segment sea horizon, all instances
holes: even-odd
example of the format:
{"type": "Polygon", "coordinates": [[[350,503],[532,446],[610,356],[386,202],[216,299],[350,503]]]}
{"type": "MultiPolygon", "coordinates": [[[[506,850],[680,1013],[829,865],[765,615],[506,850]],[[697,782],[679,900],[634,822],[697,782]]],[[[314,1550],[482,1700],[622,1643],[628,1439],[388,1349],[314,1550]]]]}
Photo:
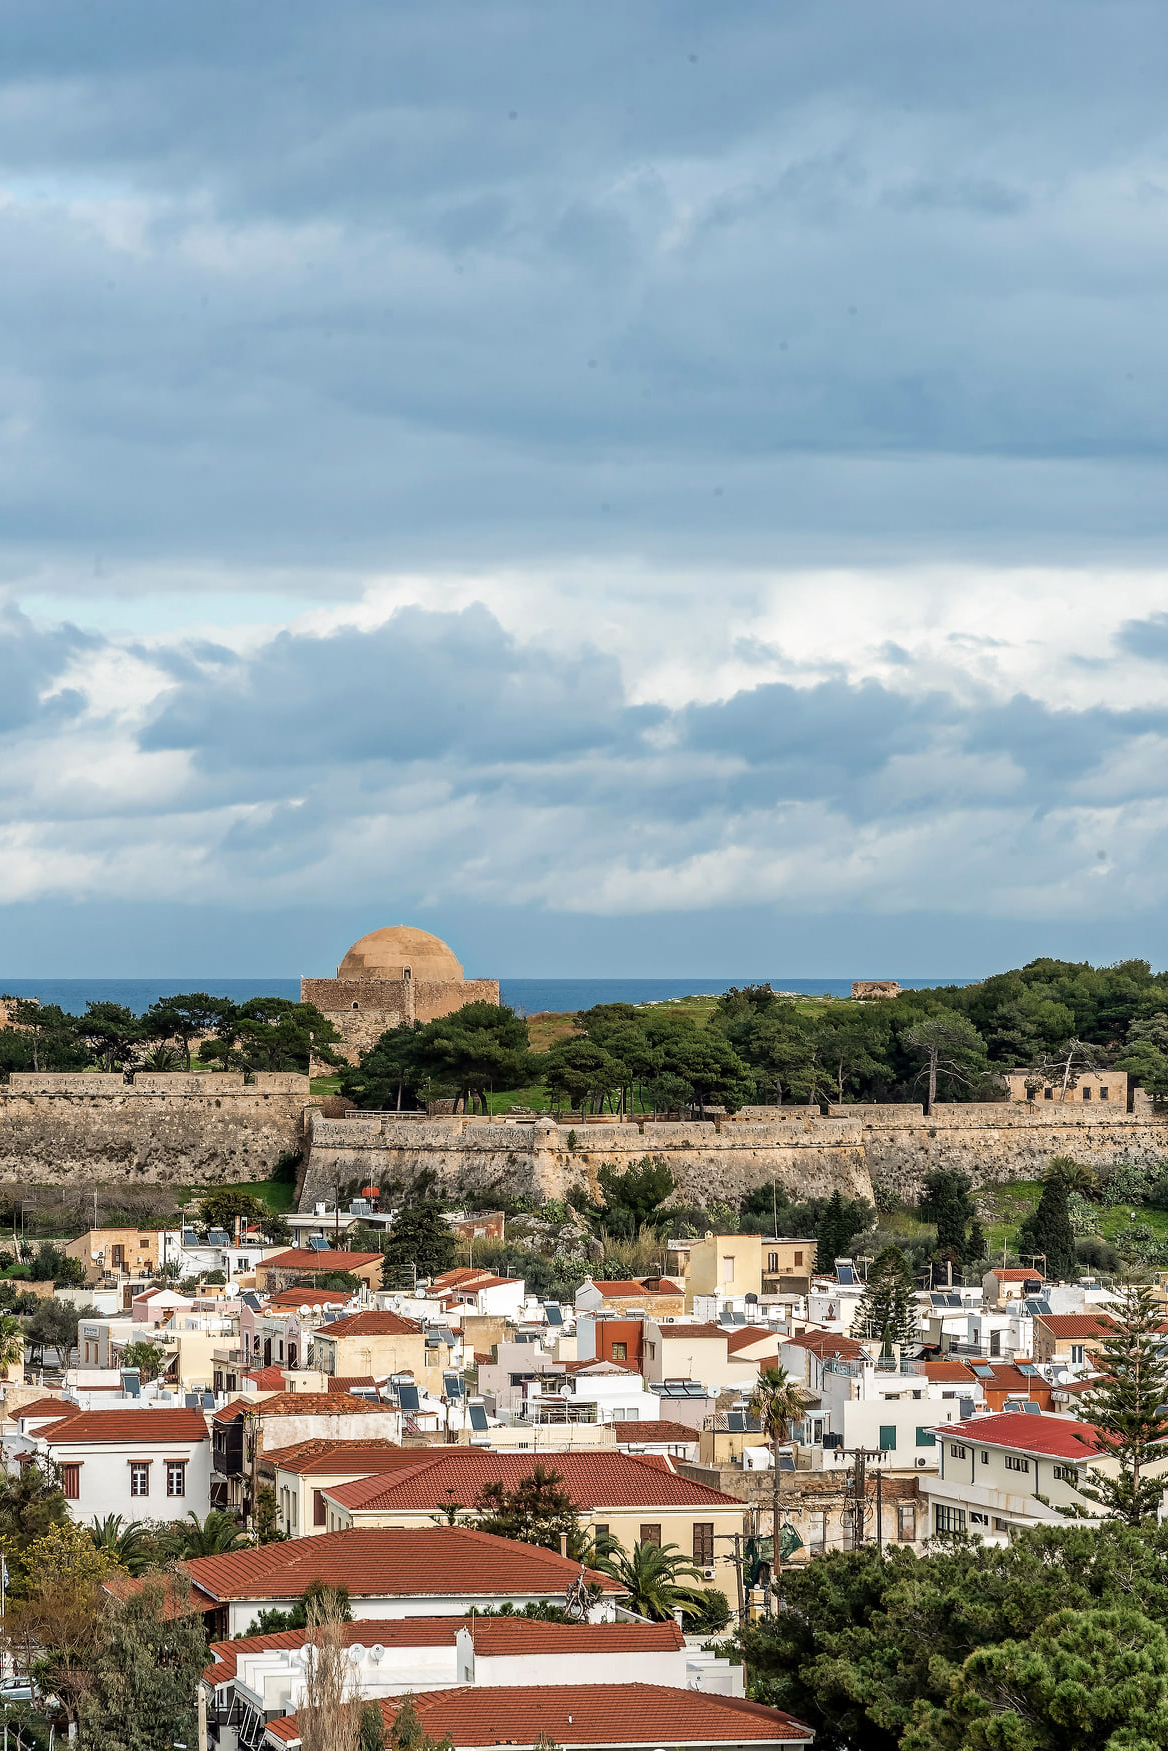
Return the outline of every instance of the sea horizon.
{"type": "MultiPolygon", "coordinates": [[[[716,978],[500,978],[501,1000],[524,1016],[552,1012],[574,1012],[603,1002],[658,1003],[696,995],[718,995],[736,986],[769,983],[776,992],[807,996],[850,996],[852,980],[758,974],[716,978]]],[[[38,999],[43,1004],[56,1004],[70,1014],[83,1014],[88,1001],[113,1001],[140,1015],[157,1000],[181,993],[201,992],[242,1002],[252,997],[270,996],[299,999],[300,978],[218,978],[207,975],[151,979],[115,978],[5,978],[0,974],[0,995],[38,999]]],[[[976,983],[970,976],[914,977],[902,975],[897,980],[902,989],[927,989],[976,983]]],[[[896,978],[888,973],[871,977],[896,978]]]]}

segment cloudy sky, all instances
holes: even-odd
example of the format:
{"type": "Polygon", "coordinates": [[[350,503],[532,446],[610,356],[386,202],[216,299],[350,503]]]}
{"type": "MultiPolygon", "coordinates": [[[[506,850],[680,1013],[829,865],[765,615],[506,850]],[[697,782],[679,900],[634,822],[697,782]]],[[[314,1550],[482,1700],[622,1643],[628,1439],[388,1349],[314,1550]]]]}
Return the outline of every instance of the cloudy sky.
{"type": "Polygon", "coordinates": [[[1161,3],[1097,0],[938,6],[935,0],[574,0],[198,0],[8,0],[0,95],[0,976],[328,973],[353,937],[388,921],[435,928],[479,974],[972,975],[1040,953],[1165,962],[1168,841],[1168,26],[1161,3]]]}

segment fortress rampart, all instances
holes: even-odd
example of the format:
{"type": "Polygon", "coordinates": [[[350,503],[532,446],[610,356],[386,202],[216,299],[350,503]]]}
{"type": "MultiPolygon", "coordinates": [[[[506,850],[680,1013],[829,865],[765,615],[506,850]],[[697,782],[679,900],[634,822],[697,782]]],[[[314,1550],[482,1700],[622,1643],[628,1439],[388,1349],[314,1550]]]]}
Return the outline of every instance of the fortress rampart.
{"type": "Polygon", "coordinates": [[[40,1075],[16,1072],[0,1093],[0,1179],[42,1184],[117,1182],[205,1184],[270,1178],[281,1156],[302,1149],[309,1078],[284,1074],[260,1075],[245,1085],[242,1074],[139,1074],[129,1084],[119,1075],[40,1075]]]}

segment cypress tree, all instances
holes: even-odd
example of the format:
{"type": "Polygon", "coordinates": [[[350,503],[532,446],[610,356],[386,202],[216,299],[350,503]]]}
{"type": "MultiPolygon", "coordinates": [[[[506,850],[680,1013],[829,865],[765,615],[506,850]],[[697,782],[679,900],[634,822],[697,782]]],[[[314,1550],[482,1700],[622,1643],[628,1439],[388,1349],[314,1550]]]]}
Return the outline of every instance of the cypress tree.
{"type": "Polygon", "coordinates": [[[883,1349],[897,1344],[912,1345],[918,1341],[918,1328],[914,1299],[915,1287],[906,1258],[899,1248],[890,1245],[884,1249],[874,1261],[853,1322],[853,1332],[858,1336],[880,1339],[883,1349]]]}
{"type": "Polygon", "coordinates": [[[918,1206],[921,1215],[935,1223],[937,1232],[937,1249],[943,1256],[950,1254],[960,1262],[968,1256],[967,1225],[976,1220],[976,1210],[970,1195],[972,1181],[967,1174],[951,1170],[934,1170],[925,1179],[925,1194],[918,1206]]]}
{"type": "Polygon", "coordinates": [[[1120,1467],[1117,1478],[1094,1472],[1092,1485],[1079,1485],[1078,1494],[1103,1508],[1109,1515],[1136,1526],[1145,1520],[1155,1521],[1164,1492],[1165,1478],[1148,1476],[1149,1465],[1168,1459],[1168,1362],[1164,1357],[1163,1315],[1147,1286],[1131,1284],[1123,1289],[1121,1301],[1107,1309],[1112,1328],[1100,1341],[1095,1359],[1102,1372],[1099,1384],[1085,1395],[1080,1418],[1096,1430],[1120,1467]]]}
{"type": "Polygon", "coordinates": [[[847,1226],[840,1192],[836,1188],[822,1213],[817,1234],[816,1253],[816,1269],[822,1272],[832,1272],[836,1257],[844,1254],[847,1242],[846,1235],[847,1226]]]}
{"type": "Polygon", "coordinates": [[[988,1243],[983,1228],[976,1216],[970,1226],[966,1249],[966,1263],[972,1263],[988,1258],[988,1243]]]}
{"type": "Polygon", "coordinates": [[[1067,1184],[1061,1174],[1055,1173],[1046,1179],[1038,1206],[1032,1215],[1023,1223],[1019,1232],[1019,1246],[1030,1254],[1045,1254],[1045,1275],[1048,1281],[1073,1281],[1077,1279],[1079,1267],[1072,1224],[1069,1213],[1067,1184]]]}

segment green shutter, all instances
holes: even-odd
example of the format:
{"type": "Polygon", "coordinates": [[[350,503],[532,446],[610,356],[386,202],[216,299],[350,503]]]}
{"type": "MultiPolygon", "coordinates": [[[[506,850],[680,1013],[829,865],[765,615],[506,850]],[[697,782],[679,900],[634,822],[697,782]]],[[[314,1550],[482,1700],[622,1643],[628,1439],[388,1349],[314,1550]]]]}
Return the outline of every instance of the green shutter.
{"type": "Polygon", "coordinates": [[[930,1429],[919,1426],[916,1431],[916,1447],[933,1447],[936,1443],[935,1433],[930,1429]]]}
{"type": "Polygon", "coordinates": [[[897,1433],[895,1425],[880,1425],[880,1451],[886,1451],[895,1450],[897,1443],[897,1433]]]}

